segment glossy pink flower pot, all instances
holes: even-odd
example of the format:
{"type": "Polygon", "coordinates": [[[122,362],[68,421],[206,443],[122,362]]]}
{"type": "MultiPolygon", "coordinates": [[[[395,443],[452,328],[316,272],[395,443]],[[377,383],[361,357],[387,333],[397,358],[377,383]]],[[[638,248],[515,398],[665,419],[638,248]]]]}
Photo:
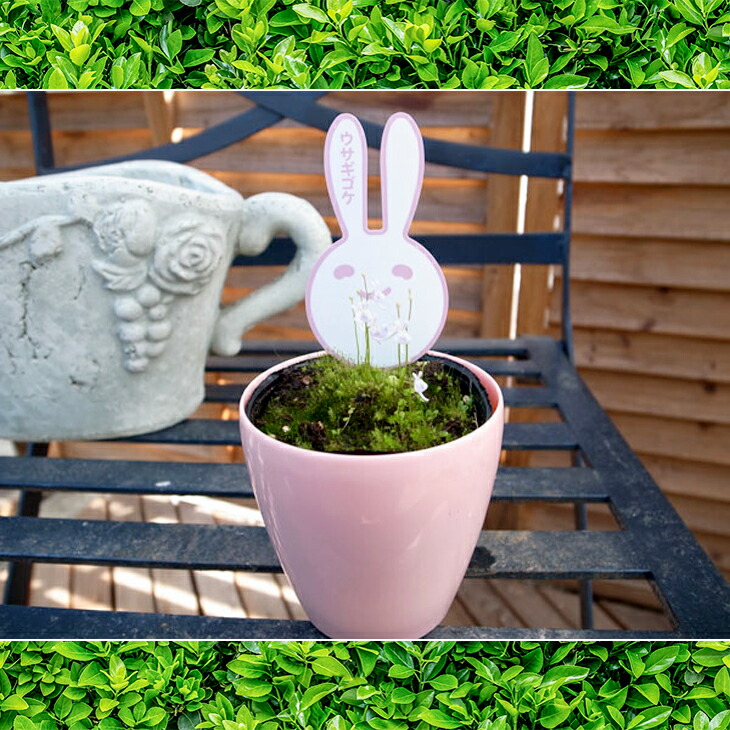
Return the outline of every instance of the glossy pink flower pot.
{"type": "Polygon", "coordinates": [[[466,361],[439,353],[429,353],[453,361],[474,373],[486,391],[493,413],[477,430],[449,443],[413,452],[378,455],[355,455],[324,453],[291,446],[264,434],[250,422],[245,408],[256,391],[272,373],[324,353],[317,353],[289,360],[261,374],[248,385],[240,402],[240,425],[242,441],[254,491],[268,531],[282,565],[312,623],[327,636],[338,639],[415,639],[423,636],[442,621],[455,596],[476,545],[490,499],[501,451],[504,411],[502,393],[492,377],[466,361]]]}

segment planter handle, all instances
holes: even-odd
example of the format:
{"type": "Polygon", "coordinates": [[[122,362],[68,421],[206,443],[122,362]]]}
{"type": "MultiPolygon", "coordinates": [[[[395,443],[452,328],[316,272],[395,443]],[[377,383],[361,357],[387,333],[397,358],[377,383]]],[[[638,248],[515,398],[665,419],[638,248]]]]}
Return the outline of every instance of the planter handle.
{"type": "Polygon", "coordinates": [[[253,326],[271,316],[287,309],[303,299],[309,273],[321,254],[331,243],[331,235],[326,224],[320,215],[310,203],[298,197],[283,193],[261,193],[245,200],[244,205],[245,222],[234,254],[254,256],[263,252],[277,234],[285,234],[291,237],[297,248],[295,255],[282,276],[258,289],[239,301],[222,308],[216,324],[210,349],[214,354],[231,356],[239,353],[242,335],[253,326]]]}

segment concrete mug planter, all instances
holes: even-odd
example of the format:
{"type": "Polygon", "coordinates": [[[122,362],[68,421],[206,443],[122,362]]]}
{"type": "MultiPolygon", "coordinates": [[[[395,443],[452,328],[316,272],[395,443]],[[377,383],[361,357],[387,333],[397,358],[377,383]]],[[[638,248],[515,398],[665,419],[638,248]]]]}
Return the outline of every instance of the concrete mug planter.
{"type": "Polygon", "coordinates": [[[447,444],[412,452],[378,455],[349,455],[310,451],[277,441],[256,428],[250,419],[252,404],[274,374],[323,353],[288,360],[258,376],[245,388],[240,405],[241,438],[252,483],[268,532],[283,567],[311,621],[327,636],[337,639],[416,639],[426,634],[443,619],[457,591],[479,537],[491,495],[500,455],[504,413],[503,399],[498,385],[487,373],[465,361],[440,353],[431,353],[473,373],[489,399],[493,414],[476,430],[447,444]]]}
{"type": "Polygon", "coordinates": [[[302,299],[309,270],[331,240],[326,224],[310,204],[289,194],[265,193],[246,200],[215,178],[187,166],[158,161],[120,163],[79,171],[0,184],[0,437],[28,441],[119,437],[164,428],[188,416],[204,400],[204,362],[209,351],[229,356],[239,351],[241,334],[254,324],[302,299]],[[222,310],[219,301],[229,265],[236,254],[255,255],[263,251],[278,232],[292,236],[299,249],[283,277],[222,310]]]}

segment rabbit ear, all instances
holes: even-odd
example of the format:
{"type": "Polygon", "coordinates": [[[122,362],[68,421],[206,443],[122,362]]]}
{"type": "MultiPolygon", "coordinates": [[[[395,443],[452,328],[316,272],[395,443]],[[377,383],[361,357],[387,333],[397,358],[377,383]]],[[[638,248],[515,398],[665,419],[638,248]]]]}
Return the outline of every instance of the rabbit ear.
{"type": "Polygon", "coordinates": [[[382,183],[383,227],[407,235],[418,203],[424,174],[424,154],[423,141],[418,127],[412,117],[405,113],[399,112],[389,118],[384,130],[381,148],[380,166],[382,183]]]}
{"type": "Polygon", "coordinates": [[[334,121],[328,131],[325,146],[325,170],[328,192],[337,218],[342,229],[343,236],[353,232],[367,230],[367,144],[363,130],[357,118],[350,114],[340,114],[334,121]]]}

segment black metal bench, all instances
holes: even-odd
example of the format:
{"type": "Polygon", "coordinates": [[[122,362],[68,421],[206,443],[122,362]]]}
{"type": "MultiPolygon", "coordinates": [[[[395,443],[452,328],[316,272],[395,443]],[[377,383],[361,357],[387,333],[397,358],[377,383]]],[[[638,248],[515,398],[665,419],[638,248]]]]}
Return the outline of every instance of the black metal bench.
{"type": "MultiPolygon", "coordinates": [[[[419,237],[442,264],[487,263],[553,264],[563,266],[563,342],[540,336],[511,340],[444,340],[437,348],[471,359],[494,375],[514,378],[504,392],[507,407],[557,409],[562,421],[506,424],[504,443],[505,450],[562,450],[573,454],[573,466],[561,468],[509,467],[499,469],[493,497],[494,502],[548,501],[575,505],[576,531],[483,531],[468,571],[467,578],[570,579],[582,582],[582,631],[480,627],[440,627],[429,635],[433,638],[577,638],[618,637],[690,638],[730,636],[730,588],[580,379],[571,361],[571,333],[568,303],[572,128],[572,98],[567,154],[519,153],[426,140],[427,160],[504,174],[525,174],[565,179],[565,230],[555,233],[419,237]],[[675,628],[670,631],[610,632],[593,630],[591,612],[591,581],[597,579],[645,579],[651,582],[675,628]],[[610,533],[587,530],[586,504],[605,503],[621,528],[610,533]]],[[[253,497],[245,465],[41,458],[48,452],[44,444],[30,444],[25,457],[0,459],[0,487],[22,490],[18,515],[0,520],[0,559],[12,561],[4,605],[0,606],[0,638],[140,638],[310,638],[321,636],[309,622],[53,609],[25,606],[32,563],[96,564],[207,570],[280,571],[280,566],[263,527],[138,523],[41,518],[37,517],[42,491],[253,497]]],[[[287,116],[325,129],[336,113],[317,103],[320,92],[245,93],[258,107],[223,125],[219,136],[211,129],[181,145],[169,145],[144,155],[187,161],[207,152],[215,140],[229,144],[287,116]]],[[[239,439],[236,421],[191,419],[165,430],[128,439],[136,443],[238,445],[239,439]]],[[[238,357],[210,357],[207,368],[214,372],[258,372],[287,357],[311,350],[313,343],[245,341],[238,357]]],[[[54,171],[48,116],[43,93],[31,92],[29,98],[40,173],[54,171]]],[[[256,259],[240,260],[240,265],[287,263],[292,247],[284,241],[256,259]]],[[[237,403],[242,385],[210,385],[205,400],[214,403],[237,403]]],[[[380,128],[364,123],[370,145],[378,145],[380,128]]]]}

